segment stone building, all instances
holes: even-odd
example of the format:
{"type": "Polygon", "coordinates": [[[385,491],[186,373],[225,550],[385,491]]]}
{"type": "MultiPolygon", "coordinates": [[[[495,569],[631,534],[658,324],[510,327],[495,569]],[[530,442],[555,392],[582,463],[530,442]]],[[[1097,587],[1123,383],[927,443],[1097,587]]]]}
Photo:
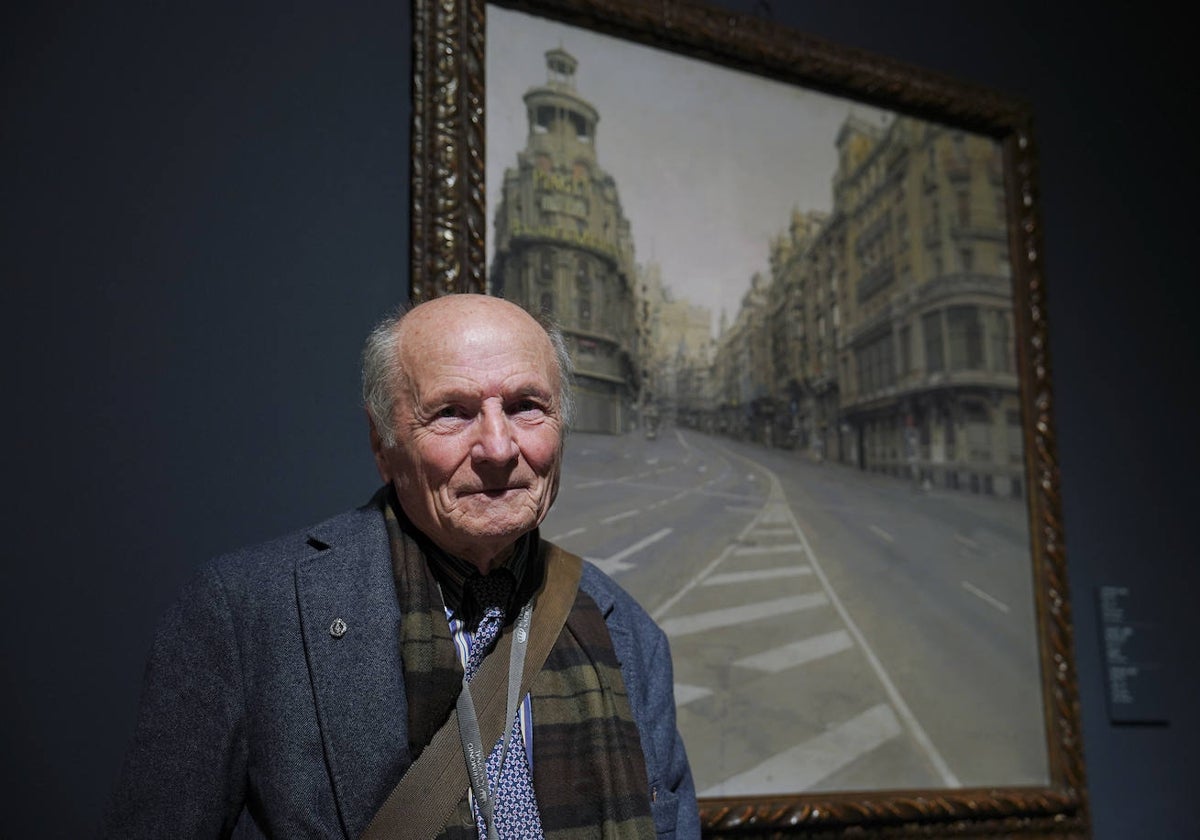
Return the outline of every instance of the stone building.
{"type": "Polygon", "coordinates": [[[834,177],[832,211],[794,213],[787,231],[770,244],[770,281],[756,276],[731,329],[719,342],[712,375],[725,430],[773,445],[803,448],[814,458],[834,460],[928,484],[1014,497],[1023,495],[1023,446],[1001,150],[991,139],[903,117],[879,125],[850,116],[836,139],[839,161],[834,177]]]}
{"type": "Polygon", "coordinates": [[[495,254],[489,275],[490,291],[513,301],[532,312],[546,312],[561,325],[576,367],[577,430],[619,434],[634,423],[635,402],[640,388],[633,242],[613,178],[598,166],[596,147],[598,111],[575,91],[576,58],[560,48],[546,52],[547,78],[544,85],[531,88],[524,96],[529,128],[525,147],[517,156],[516,166],[506,169],[495,219],[495,254]]]}
{"type": "Polygon", "coordinates": [[[742,440],[752,440],[770,445],[774,443],[773,423],[775,398],[771,391],[774,365],[771,346],[765,341],[768,310],[768,290],[771,278],[755,272],[732,324],[723,322],[717,341],[711,376],[714,394],[714,429],[742,440]]]}
{"type": "MultiPolygon", "coordinates": [[[[825,372],[822,362],[833,358],[833,333],[825,297],[819,294],[828,272],[819,258],[828,251],[814,247],[818,237],[828,230],[828,214],[817,211],[802,213],[795,209],[788,230],[771,243],[769,259],[772,279],[768,291],[768,336],[773,362],[771,392],[775,401],[773,440],[782,447],[810,449],[819,458],[826,453],[825,436],[831,423],[836,428],[837,406],[836,379],[825,372]]],[[[838,311],[833,302],[833,316],[838,311]]]]}
{"type": "Polygon", "coordinates": [[[847,455],[861,466],[938,485],[1006,496],[1022,496],[1023,450],[1001,148],[988,138],[900,117],[884,129],[867,130],[849,120],[838,143],[843,157],[835,181],[835,210],[846,226],[845,274],[839,380],[842,419],[853,437],[847,455]]]}
{"type": "MultiPolygon", "coordinates": [[[[640,403],[643,408],[651,406],[656,416],[664,420],[676,418],[686,411],[694,418],[696,411],[700,409],[706,370],[710,362],[712,339],[712,315],[707,308],[676,297],[669,286],[663,282],[661,268],[655,261],[639,267],[638,320],[641,331],[642,389],[640,403]]],[[[692,420],[687,425],[698,425],[692,420]]]]}

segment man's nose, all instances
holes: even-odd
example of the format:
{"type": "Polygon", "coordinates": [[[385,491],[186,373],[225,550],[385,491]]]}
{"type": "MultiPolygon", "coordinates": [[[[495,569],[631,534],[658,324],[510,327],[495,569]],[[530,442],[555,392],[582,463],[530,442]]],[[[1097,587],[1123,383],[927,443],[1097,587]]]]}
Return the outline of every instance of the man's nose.
{"type": "Polygon", "coordinates": [[[505,463],[517,457],[519,450],[511,420],[500,406],[484,406],[478,426],[479,432],[472,454],[476,459],[500,463],[505,463]]]}

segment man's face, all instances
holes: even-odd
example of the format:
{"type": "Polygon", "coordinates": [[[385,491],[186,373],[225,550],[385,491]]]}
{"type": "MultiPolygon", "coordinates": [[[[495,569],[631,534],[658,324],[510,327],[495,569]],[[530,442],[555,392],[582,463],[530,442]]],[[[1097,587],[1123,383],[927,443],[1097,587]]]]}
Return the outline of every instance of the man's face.
{"type": "Polygon", "coordinates": [[[402,362],[408,378],[396,396],[394,411],[396,446],[385,449],[373,432],[372,440],[381,476],[394,485],[402,508],[417,527],[443,549],[485,570],[523,534],[535,528],[545,517],[557,493],[563,434],[557,369],[553,349],[543,329],[525,311],[500,299],[469,295],[454,295],[430,301],[409,313],[400,325],[402,362]]]}

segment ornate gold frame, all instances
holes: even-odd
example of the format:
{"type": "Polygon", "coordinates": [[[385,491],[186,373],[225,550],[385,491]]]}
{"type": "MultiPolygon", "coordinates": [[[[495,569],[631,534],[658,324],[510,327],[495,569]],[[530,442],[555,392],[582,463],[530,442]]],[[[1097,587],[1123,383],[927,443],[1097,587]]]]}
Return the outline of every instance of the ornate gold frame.
{"type": "MultiPolygon", "coordinates": [[[[1042,230],[1038,206],[1037,167],[1028,107],[998,93],[875,55],[837,45],[774,24],[682,0],[503,0],[500,5],[761,75],[967,129],[1001,140],[1004,152],[1025,436],[1031,534],[1050,782],[1046,787],[886,791],[703,800],[701,807],[706,836],[935,837],[1090,837],[1063,537],[1042,269],[1042,230]]],[[[449,293],[485,290],[485,0],[413,0],[412,231],[411,298],[418,301],[449,293]]]]}

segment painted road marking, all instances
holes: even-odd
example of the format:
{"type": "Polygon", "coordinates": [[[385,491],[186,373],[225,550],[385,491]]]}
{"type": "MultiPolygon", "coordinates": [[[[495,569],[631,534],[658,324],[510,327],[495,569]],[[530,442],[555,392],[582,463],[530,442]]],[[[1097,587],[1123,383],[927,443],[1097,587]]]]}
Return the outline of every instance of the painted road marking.
{"type": "Polygon", "coordinates": [[[791,566],[783,568],[716,574],[703,581],[702,585],[706,586],[738,584],[813,574],[811,568],[806,566],[791,566]]]}
{"type": "Polygon", "coordinates": [[[848,633],[840,630],[801,640],[735,661],[735,665],[752,668],[770,673],[777,673],[853,648],[853,643],[848,633]]]}
{"type": "Polygon", "coordinates": [[[607,574],[611,576],[623,571],[635,568],[634,564],[624,562],[625,558],[662,539],[672,533],[673,528],[664,528],[615,554],[608,558],[603,559],[587,558],[607,574]]]}
{"type": "Polygon", "coordinates": [[[641,509],[635,509],[601,519],[601,524],[609,524],[613,522],[638,515],[642,512],[641,509]]]}
{"type": "Polygon", "coordinates": [[[588,529],[585,527],[579,527],[563,533],[551,536],[546,539],[552,542],[558,542],[583,533],[588,529]]]}
{"type": "Polygon", "coordinates": [[[681,707],[693,701],[709,696],[713,693],[711,689],[676,682],[674,685],[674,695],[677,708],[681,707]]]}
{"type": "Polygon", "coordinates": [[[895,543],[895,538],[891,534],[875,525],[870,525],[869,529],[879,537],[889,543],[895,543]]]}
{"type": "Polygon", "coordinates": [[[748,556],[787,553],[799,553],[803,551],[803,546],[799,543],[789,543],[769,546],[743,546],[734,548],[733,554],[737,556],[748,556]]]}
{"type": "Polygon", "coordinates": [[[886,704],[878,704],[852,719],[783,752],[700,793],[703,797],[720,796],[734,796],[802,792],[812,788],[829,775],[901,734],[903,730],[892,709],[886,704]]]}
{"type": "Polygon", "coordinates": [[[794,536],[793,529],[789,526],[764,526],[760,524],[755,527],[753,532],[754,536],[759,538],[776,537],[789,537],[794,536]]]}
{"type": "Polygon", "coordinates": [[[691,615],[661,620],[660,627],[669,636],[675,637],[742,624],[752,621],[825,605],[829,602],[826,594],[817,592],[703,612],[691,615]]]}
{"type": "Polygon", "coordinates": [[[1003,613],[1009,613],[1010,609],[1008,605],[968,582],[964,580],[961,585],[965,590],[976,596],[1003,613]]]}
{"type": "MultiPolygon", "coordinates": [[[[863,653],[890,700],[892,707],[943,781],[944,786],[953,788],[962,787],[961,783],[921,725],[890,677],[879,658],[839,597],[825,574],[820,560],[812,549],[803,530],[796,521],[793,512],[788,508],[788,515],[791,519],[798,539],[804,544],[805,552],[831,603],[854,640],[863,653]]],[[[771,470],[766,470],[770,480],[769,499],[785,505],[785,496],[777,476],[771,470]]],[[[742,457],[730,452],[733,457],[742,457]]]]}
{"type": "Polygon", "coordinates": [[[962,545],[971,550],[978,551],[979,549],[979,544],[973,540],[967,537],[957,533],[954,534],[954,539],[962,545]]]}

